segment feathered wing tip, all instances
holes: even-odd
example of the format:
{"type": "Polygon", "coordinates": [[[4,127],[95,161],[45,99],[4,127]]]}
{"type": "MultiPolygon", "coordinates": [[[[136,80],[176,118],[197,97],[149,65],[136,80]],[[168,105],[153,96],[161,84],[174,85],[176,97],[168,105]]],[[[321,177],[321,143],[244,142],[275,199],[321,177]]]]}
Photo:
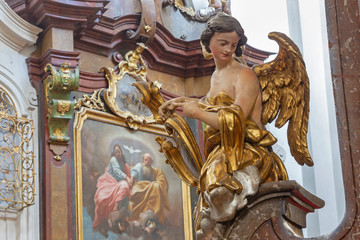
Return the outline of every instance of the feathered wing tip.
{"type": "Polygon", "coordinates": [[[254,70],[260,82],[262,93],[263,110],[262,117],[262,124],[270,123],[276,118],[275,126],[281,128],[287,122],[289,122],[288,129],[288,140],[291,152],[295,159],[301,165],[313,166],[313,162],[309,153],[307,143],[308,120],[309,114],[309,81],[302,56],[298,48],[289,37],[282,33],[274,32],[269,34],[269,38],[276,41],[280,48],[277,57],[271,62],[260,65],[254,66],[254,70]]]}

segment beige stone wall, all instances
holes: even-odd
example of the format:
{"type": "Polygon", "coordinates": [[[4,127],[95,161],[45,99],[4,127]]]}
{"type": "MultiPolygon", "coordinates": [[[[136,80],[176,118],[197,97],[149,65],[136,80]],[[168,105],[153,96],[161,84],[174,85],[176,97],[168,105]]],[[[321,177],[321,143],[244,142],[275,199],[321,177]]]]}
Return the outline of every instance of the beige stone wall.
{"type": "Polygon", "coordinates": [[[82,71],[84,71],[92,73],[97,73],[103,67],[105,67],[114,68],[115,66],[114,62],[111,59],[111,55],[107,57],[89,52],[77,49],[73,50],[76,52],[80,52],[79,69],[82,71]]]}
{"type": "Polygon", "coordinates": [[[163,73],[149,69],[148,72],[148,79],[152,81],[157,81],[163,84],[163,88],[164,90],[179,96],[204,96],[208,92],[210,85],[210,76],[198,77],[184,78],[172,75],[165,73],[163,73]]]}
{"type": "MultiPolygon", "coordinates": [[[[210,87],[210,76],[194,77],[185,78],[174,75],[169,74],[150,69],[148,71],[147,78],[151,81],[157,81],[163,84],[163,89],[173,94],[180,96],[204,96],[208,91],[210,87]]],[[[80,52],[79,69],[82,71],[93,73],[98,73],[102,67],[108,67],[112,68],[116,66],[112,59],[111,55],[107,57],[93,53],[77,49],[73,51],[80,52]]]]}
{"type": "Polygon", "coordinates": [[[201,77],[196,77],[186,78],[185,81],[185,95],[188,96],[204,96],[209,91],[210,85],[210,76],[205,76],[201,77]]]}

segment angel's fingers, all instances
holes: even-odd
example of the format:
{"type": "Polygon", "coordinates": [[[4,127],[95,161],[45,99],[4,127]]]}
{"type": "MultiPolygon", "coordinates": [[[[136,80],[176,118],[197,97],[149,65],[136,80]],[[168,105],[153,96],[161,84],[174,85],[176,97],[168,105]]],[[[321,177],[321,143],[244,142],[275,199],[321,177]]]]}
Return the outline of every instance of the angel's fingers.
{"type": "Polygon", "coordinates": [[[185,102],[186,100],[186,98],[184,97],[179,97],[175,99],[174,102],[177,103],[185,102]]]}
{"type": "Polygon", "coordinates": [[[159,115],[162,117],[164,117],[167,111],[166,107],[160,107],[158,111],[159,115]]]}
{"type": "Polygon", "coordinates": [[[168,111],[169,109],[170,111],[175,109],[176,108],[178,104],[177,103],[173,103],[168,107],[168,111]]]}
{"type": "Polygon", "coordinates": [[[172,104],[168,102],[166,102],[160,106],[158,111],[159,113],[159,115],[164,116],[167,108],[168,108],[169,104],[172,104]]]}
{"type": "Polygon", "coordinates": [[[183,107],[185,103],[183,102],[179,102],[177,103],[173,103],[170,105],[174,107],[172,108],[179,107],[183,107]]]}
{"type": "Polygon", "coordinates": [[[164,115],[164,113],[161,107],[158,109],[158,113],[162,118],[164,115]]]}

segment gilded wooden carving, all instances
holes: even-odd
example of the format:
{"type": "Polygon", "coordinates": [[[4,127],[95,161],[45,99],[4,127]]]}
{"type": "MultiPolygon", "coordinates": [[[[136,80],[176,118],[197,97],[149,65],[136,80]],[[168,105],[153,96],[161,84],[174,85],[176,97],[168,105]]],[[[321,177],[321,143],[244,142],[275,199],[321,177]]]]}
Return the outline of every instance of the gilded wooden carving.
{"type": "Polygon", "coordinates": [[[35,174],[36,176],[34,161],[34,125],[33,121],[25,118],[18,117],[16,107],[13,101],[6,91],[0,87],[0,131],[1,135],[0,142],[0,210],[15,212],[21,211],[23,208],[31,206],[35,203],[35,174]]]}
{"type": "Polygon", "coordinates": [[[195,15],[195,12],[193,8],[191,7],[186,7],[183,2],[182,0],[175,0],[173,4],[177,8],[182,12],[187,14],[192,17],[196,16],[195,15]]]}
{"type": "Polygon", "coordinates": [[[67,130],[68,122],[72,117],[75,101],[71,99],[71,92],[78,89],[79,85],[79,71],[77,67],[74,73],[72,73],[68,64],[64,62],[57,71],[55,67],[50,64],[46,64],[45,71],[50,71],[50,75],[44,80],[44,88],[47,106],[47,112],[49,135],[49,139],[50,147],[56,155],[55,157],[56,161],[61,159],[60,155],[66,150],[67,142],[71,139],[67,135],[67,130]]]}
{"type": "Polygon", "coordinates": [[[147,47],[142,43],[139,43],[134,51],[129,51],[125,56],[125,60],[119,63],[119,74],[113,69],[105,67],[100,70],[105,73],[109,88],[104,91],[104,99],[106,104],[113,113],[120,117],[127,119],[127,124],[136,130],[142,123],[154,123],[155,121],[154,116],[147,106],[144,105],[140,100],[141,96],[132,85],[141,82],[146,83],[146,76],[147,68],[141,54],[147,47]]]}
{"type": "Polygon", "coordinates": [[[300,165],[305,165],[312,166],[313,162],[309,153],[307,142],[307,136],[309,112],[309,81],[302,56],[297,46],[284,34],[276,32],[269,33],[269,38],[276,41],[279,45],[280,49],[278,55],[274,61],[261,65],[256,66],[253,68],[260,82],[262,90],[262,98],[263,106],[262,123],[265,124],[272,122],[276,117],[275,127],[281,128],[287,122],[289,122],[288,131],[288,139],[291,152],[295,159],[300,165]]]}
{"type": "Polygon", "coordinates": [[[125,56],[125,61],[121,61],[119,64],[120,73],[118,78],[122,78],[124,75],[126,73],[136,78],[140,77],[141,78],[145,81],[146,81],[146,77],[147,69],[146,65],[141,55],[143,51],[148,48],[142,43],[137,43],[137,48],[133,51],[129,51],[125,56]]]}
{"type": "Polygon", "coordinates": [[[68,64],[64,62],[61,66],[58,71],[50,63],[45,67],[45,71],[51,71],[51,74],[44,80],[44,84],[47,107],[48,114],[47,114],[49,125],[50,137],[49,141],[56,143],[56,142],[63,143],[69,141],[69,138],[66,134],[68,121],[71,119],[75,102],[71,100],[71,91],[78,89],[79,77],[79,71],[76,67],[75,73],[71,73],[70,68],[68,64]],[[59,131],[63,132],[65,136],[60,139],[54,135],[56,131],[58,136],[59,131]]]}
{"type": "Polygon", "coordinates": [[[218,11],[222,11],[228,14],[230,14],[230,0],[209,0],[209,6],[195,11],[191,6],[187,6],[185,5],[183,0],[165,0],[163,3],[163,7],[165,7],[171,4],[176,8],[180,10],[184,15],[192,20],[200,22],[204,22],[208,20],[211,16],[215,15],[218,11]]]}
{"type": "Polygon", "coordinates": [[[101,98],[101,95],[105,89],[100,89],[95,91],[94,92],[91,96],[90,96],[86,94],[80,99],[77,100],[75,107],[75,109],[79,110],[81,106],[101,111],[106,111],[105,109],[105,105],[101,98]]]}
{"type": "Polygon", "coordinates": [[[143,43],[139,43],[135,50],[128,52],[118,66],[113,69],[105,67],[101,69],[108,81],[108,88],[98,90],[77,100],[74,127],[77,210],[76,218],[77,234],[77,239],[86,239],[90,237],[104,238],[116,238],[125,234],[131,237],[149,237],[155,239],[160,236],[164,239],[192,239],[192,225],[190,209],[191,208],[189,188],[176,177],[170,166],[160,159],[161,154],[157,150],[156,136],[161,136],[164,141],[172,141],[164,127],[155,123],[162,121],[156,109],[165,101],[160,94],[161,84],[146,81],[147,66],[142,58],[141,53],[147,48],[143,43]],[[154,167],[151,172],[154,178],[150,178],[145,181],[137,178],[137,174],[132,173],[146,160],[150,154],[153,159],[154,167]],[[123,170],[126,177],[122,178],[111,172],[115,165],[123,160],[123,170]],[[114,197],[106,198],[104,191],[111,191],[114,197]],[[175,217],[182,217],[184,221],[175,221],[175,217]],[[142,95],[136,88],[147,94],[142,95]],[[147,107],[143,102],[150,101],[147,107]],[[98,159],[111,159],[102,161],[98,159]]]}
{"type": "MultiPolygon", "coordinates": [[[[205,239],[208,233],[221,238],[222,233],[215,231],[215,222],[219,223],[232,220],[236,212],[246,205],[248,196],[254,195],[257,191],[260,183],[271,181],[287,180],[288,176],[285,168],[279,157],[270,150],[267,155],[268,147],[275,143],[276,139],[267,131],[259,128],[253,120],[245,119],[242,108],[234,104],[234,99],[226,92],[221,91],[215,97],[208,97],[201,100],[186,98],[181,98],[169,101],[161,106],[162,120],[160,115],[158,122],[162,123],[165,119],[164,125],[167,131],[173,138],[176,145],[160,137],[156,138],[160,146],[160,150],[164,154],[178,176],[188,185],[197,186],[200,193],[199,201],[194,213],[195,223],[198,238],[205,239]],[[183,107],[187,104],[195,104],[202,112],[217,113],[218,130],[211,126],[207,127],[204,134],[206,162],[203,164],[200,152],[189,127],[184,119],[174,111],[174,107],[183,107]],[[221,196],[224,198],[222,202],[216,201],[221,196]]],[[[277,118],[276,126],[281,127],[289,121],[288,133],[289,143],[293,155],[300,165],[306,164],[310,167],[313,163],[308,152],[306,135],[309,109],[309,84],[305,66],[298,48],[286,35],[279,33],[271,33],[269,37],[277,41],[280,47],[279,54],[274,61],[255,67],[254,70],[261,84],[263,109],[261,121],[265,124],[277,118]]],[[[145,87],[139,90],[143,95],[143,102],[151,107],[154,113],[161,103],[149,86],[144,92],[145,87]]]]}

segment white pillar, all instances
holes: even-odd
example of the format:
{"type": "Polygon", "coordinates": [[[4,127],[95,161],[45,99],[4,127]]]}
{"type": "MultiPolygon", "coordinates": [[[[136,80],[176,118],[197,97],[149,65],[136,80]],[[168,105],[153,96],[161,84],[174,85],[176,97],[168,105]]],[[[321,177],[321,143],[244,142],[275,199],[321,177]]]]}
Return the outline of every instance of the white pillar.
{"type": "MultiPolygon", "coordinates": [[[[335,229],[341,221],[344,213],[345,205],[341,166],[336,121],[332,81],[331,81],[327,31],[324,1],[304,0],[300,0],[299,4],[303,49],[303,54],[310,80],[310,106],[309,129],[309,135],[311,147],[311,154],[314,161],[313,171],[303,168],[303,179],[314,177],[313,183],[315,183],[316,195],[325,200],[326,203],[324,208],[318,211],[319,232],[309,226],[308,231],[309,236],[329,233],[335,229]]],[[[318,221],[309,214],[308,221],[311,227],[311,222],[318,221]]]]}

